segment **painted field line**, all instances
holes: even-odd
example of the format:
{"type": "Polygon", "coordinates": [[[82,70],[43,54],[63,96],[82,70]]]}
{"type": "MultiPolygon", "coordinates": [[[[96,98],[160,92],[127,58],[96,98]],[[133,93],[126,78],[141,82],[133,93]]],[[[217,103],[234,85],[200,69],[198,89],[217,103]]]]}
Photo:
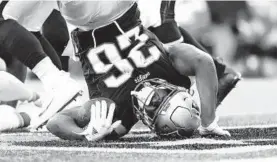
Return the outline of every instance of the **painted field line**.
{"type": "Polygon", "coordinates": [[[248,159],[236,159],[224,160],[220,160],[220,162],[275,162],[277,161],[277,157],[272,157],[268,158],[262,158],[248,159]]]}
{"type": "MultiPolygon", "coordinates": [[[[277,124],[268,124],[262,125],[263,124],[259,125],[255,125],[241,126],[224,126],[221,128],[229,130],[227,129],[239,129],[254,128],[258,128],[256,129],[263,128],[274,128],[276,127],[277,129],[277,124]]],[[[133,129],[129,132],[147,132],[149,131],[150,133],[150,129],[146,128],[135,128],[137,129],[133,129]]]]}
{"type": "Polygon", "coordinates": [[[92,148],[84,147],[44,147],[22,146],[0,146],[0,152],[3,151],[56,151],[77,152],[92,152],[113,153],[140,153],[147,154],[145,153],[158,154],[200,154],[198,153],[205,154],[232,154],[245,153],[263,151],[276,150],[277,152],[277,146],[271,146],[267,145],[269,146],[249,146],[241,147],[217,149],[205,150],[181,150],[159,149],[155,149],[133,148],[134,149],[126,148],[106,148],[96,147],[92,148]]]}
{"type": "Polygon", "coordinates": [[[239,140],[222,140],[203,138],[194,138],[192,139],[188,139],[172,141],[169,140],[165,141],[150,141],[144,142],[140,141],[136,142],[116,142],[102,143],[105,145],[137,145],[146,144],[150,146],[180,146],[185,145],[202,144],[212,145],[215,144],[245,144],[243,141],[239,140]]]}
{"type": "MultiPolygon", "coordinates": [[[[274,128],[276,127],[277,129],[277,124],[269,124],[265,125],[256,125],[240,126],[232,126],[222,127],[222,128],[227,130],[230,129],[243,129],[252,128],[256,129],[263,128],[261,129],[270,128],[274,128]]],[[[5,133],[4,132],[0,134],[0,136],[4,136],[9,135],[9,136],[16,135],[26,135],[41,134],[43,135],[45,133],[50,133],[46,130],[42,130],[31,132],[27,132],[25,129],[24,132],[5,133]]],[[[133,129],[129,132],[131,133],[135,133],[146,132],[146,133],[151,132],[149,128],[143,127],[145,128],[139,128],[133,129]]]]}

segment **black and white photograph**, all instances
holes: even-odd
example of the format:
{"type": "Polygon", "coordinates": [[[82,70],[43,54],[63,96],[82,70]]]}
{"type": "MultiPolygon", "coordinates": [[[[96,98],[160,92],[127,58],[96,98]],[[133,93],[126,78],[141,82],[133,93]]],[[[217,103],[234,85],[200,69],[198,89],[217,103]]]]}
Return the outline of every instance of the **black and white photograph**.
{"type": "Polygon", "coordinates": [[[198,0],[11,0],[0,1],[0,162],[85,162],[89,161],[106,162],[268,162],[277,162],[277,1],[271,0],[222,1],[198,0]]]}

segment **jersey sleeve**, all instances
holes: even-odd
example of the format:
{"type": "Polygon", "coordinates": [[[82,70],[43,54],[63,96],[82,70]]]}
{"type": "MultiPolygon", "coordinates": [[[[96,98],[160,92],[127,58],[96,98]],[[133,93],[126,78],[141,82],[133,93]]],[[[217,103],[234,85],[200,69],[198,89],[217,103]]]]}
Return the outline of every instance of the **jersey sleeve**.
{"type": "Polygon", "coordinates": [[[41,0],[37,1],[20,1],[10,0],[5,7],[3,11],[3,15],[4,19],[11,19],[15,20],[24,27],[28,30],[31,31],[35,32],[40,30],[43,24],[51,13],[55,7],[57,2],[55,1],[45,1],[41,0]]]}

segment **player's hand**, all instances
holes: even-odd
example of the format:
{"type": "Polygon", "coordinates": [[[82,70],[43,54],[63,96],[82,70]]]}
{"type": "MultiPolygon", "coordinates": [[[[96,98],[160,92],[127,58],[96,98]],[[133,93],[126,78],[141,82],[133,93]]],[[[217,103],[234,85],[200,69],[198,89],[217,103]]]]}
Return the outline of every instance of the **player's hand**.
{"type": "Polygon", "coordinates": [[[36,92],[33,92],[31,97],[28,101],[28,102],[32,102],[36,105],[34,106],[41,107],[42,107],[42,103],[40,95],[36,92]]]}
{"type": "Polygon", "coordinates": [[[121,121],[117,121],[113,123],[112,122],[114,114],[115,109],[115,105],[114,103],[110,104],[110,105],[109,109],[107,106],[107,102],[105,100],[101,100],[101,103],[100,101],[96,101],[94,105],[93,103],[91,106],[91,118],[89,123],[85,131],[79,134],[86,136],[87,140],[92,141],[97,141],[102,139],[109,134],[116,128],[121,124],[121,121]]]}
{"type": "Polygon", "coordinates": [[[217,121],[218,123],[218,119],[216,116],[216,119],[207,127],[200,126],[198,130],[199,130],[199,134],[202,136],[214,136],[227,137],[231,137],[231,134],[227,131],[218,126],[217,121]]]}

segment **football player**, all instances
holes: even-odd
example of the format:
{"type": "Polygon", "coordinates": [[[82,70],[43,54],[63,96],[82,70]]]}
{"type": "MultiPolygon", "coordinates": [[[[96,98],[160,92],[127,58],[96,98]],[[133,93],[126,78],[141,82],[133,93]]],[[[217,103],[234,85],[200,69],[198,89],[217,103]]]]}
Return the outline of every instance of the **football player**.
{"type": "Polygon", "coordinates": [[[128,90],[129,93],[124,93],[126,98],[132,102],[132,107],[133,111],[128,111],[130,116],[124,115],[125,119],[121,117],[123,111],[111,100],[103,97],[95,98],[87,102],[81,107],[76,107],[62,111],[48,122],[47,127],[53,134],[63,139],[72,140],[83,140],[96,141],[102,139],[116,139],[126,134],[126,128],[121,126],[122,120],[118,120],[120,119],[132,121],[139,119],[155,133],[161,137],[190,137],[200,124],[199,110],[198,106],[189,93],[188,89],[171,84],[164,80],[156,78],[141,81],[131,92],[128,90]]]}
{"type": "MultiPolygon", "coordinates": [[[[135,1],[33,1],[28,2],[10,1],[6,7],[10,5],[16,8],[21,8],[8,15],[20,22],[20,18],[25,14],[31,14],[35,15],[44,14],[50,14],[41,9],[48,6],[58,4],[60,12],[68,23],[74,25],[77,29],[72,32],[72,40],[74,41],[75,51],[81,62],[84,74],[89,90],[90,98],[98,97],[100,96],[112,99],[117,104],[122,123],[125,133],[137,122],[136,118],[132,116],[132,106],[130,98],[126,97],[135,88],[136,84],[145,78],[162,78],[175,85],[189,88],[190,84],[189,75],[195,75],[197,86],[201,100],[201,124],[205,130],[211,131],[212,134],[226,135],[227,133],[218,127],[219,133],[209,126],[216,120],[215,114],[217,89],[218,83],[216,73],[215,66],[211,57],[197,48],[191,47],[191,45],[177,44],[169,48],[171,54],[167,55],[163,47],[153,34],[147,31],[141,24],[139,17],[139,10],[135,1]],[[184,49],[188,52],[183,54],[184,49]]],[[[43,23],[41,19],[36,23],[40,24],[43,23]]],[[[34,19],[29,21],[35,23],[34,19]]]]}
{"type": "MultiPolygon", "coordinates": [[[[40,31],[40,27],[33,26],[30,28],[31,25],[27,24],[28,23],[24,24],[23,22],[22,26],[26,28],[37,37],[37,38],[41,44],[43,49],[45,52],[49,57],[53,63],[58,69],[62,69],[61,61],[58,56],[55,50],[44,36],[45,35],[41,35],[40,31]]],[[[2,17],[3,19],[3,15],[2,13],[8,2],[9,1],[2,1],[0,4],[1,19],[2,17]]],[[[51,17],[53,17],[52,15],[51,17]]],[[[11,57],[10,55],[9,57],[11,57]]],[[[46,26],[47,28],[47,25],[46,26]]]]}
{"type": "MultiPolygon", "coordinates": [[[[175,9],[176,1],[174,0],[162,1],[158,0],[149,2],[145,0],[139,0],[138,5],[141,12],[141,17],[143,25],[155,34],[159,39],[159,40],[167,46],[170,46],[177,43],[186,43],[194,46],[208,54],[207,50],[190,35],[186,30],[181,27],[179,27],[175,19],[175,9]]],[[[218,84],[217,105],[219,105],[223,100],[235,86],[241,78],[241,74],[235,71],[226,65],[218,58],[213,58],[216,67],[219,85],[218,84]]]]}
{"type": "MultiPolygon", "coordinates": [[[[66,74],[62,71],[57,68],[50,59],[45,53],[40,43],[36,38],[36,37],[15,21],[11,19],[6,20],[2,19],[0,21],[0,33],[1,43],[0,41],[2,51],[1,55],[10,55],[17,59],[32,70],[38,77],[42,82],[46,89],[49,94],[49,99],[45,105],[47,108],[46,110],[40,117],[36,122],[34,122],[32,127],[37,128],[41,126],[44,123],[58,111],[62,109],[70,102],[80,94],[81,88],[77,83],[66,74]]],[[[33,26],[27,23],[27,24],[35,28],[38,26],[33,26]]],[[[18,7],[14,10],[17,11],[18,7]]],[[[28,17],[32,19],[34,17],[28,17]]]]}

